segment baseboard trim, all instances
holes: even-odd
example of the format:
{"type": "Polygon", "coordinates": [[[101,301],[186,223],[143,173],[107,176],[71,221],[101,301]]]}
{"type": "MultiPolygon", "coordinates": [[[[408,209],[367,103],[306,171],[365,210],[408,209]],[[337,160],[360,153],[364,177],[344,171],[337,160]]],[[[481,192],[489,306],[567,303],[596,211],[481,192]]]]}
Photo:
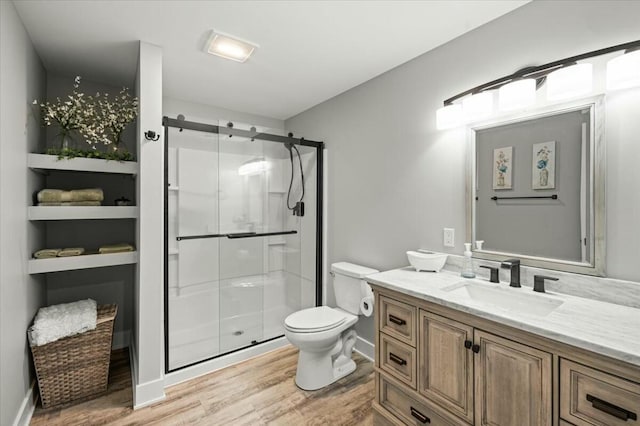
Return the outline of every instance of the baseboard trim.
{"type": "Polygon", "coordinates": [[[165,399],[164,386],[164,380],[163,378],[140,384],[137,383],[138,372],[137,357],[137,349],[134,341],[132,338],[129,345],[129,351],[131,371],[133,404],[133,409],[136,410],[143,407],[148,406],[165,399]]]}
{"type": "Polygon", "coordinates": [[[365,358],[373,362],[375,358],[375,348],[374,344],[358,336],[356,342],[355,347],[355,351],[357,352],[365,358]]]}
{"type": "Polygon", "coordinates": [[[132,388],[132,396],[133,404],[135,407],[136,395],[137,370],[137,354],[135,345],[135,341],[132,337],[130,340],[129,348],[130,368],[132,388]]]}
{"type": "Polygon", "coordinates": [[[225,356],[208,361],[164,375],[164,387],[169,387],[230,366],[264,354],[280,348],[290,344],[284,336],[270,341],[238,351],[225,356]]]}
{"type": "Polygon", "coordinates": [[[15,419],[12,426],[28,426],[31,420],[35,410],[37,401],[38,399],[38,395],[35,391],[36,381],[34,380],[28,390],[19,409],[15,419]]]}
{"type": "Polygon", "coordinates": [[[165,399],[164,386],[164,378],[160,378],[155,380],[140,384],[135,385],[133,409],[136,410],[156,403],[165,399]]]}

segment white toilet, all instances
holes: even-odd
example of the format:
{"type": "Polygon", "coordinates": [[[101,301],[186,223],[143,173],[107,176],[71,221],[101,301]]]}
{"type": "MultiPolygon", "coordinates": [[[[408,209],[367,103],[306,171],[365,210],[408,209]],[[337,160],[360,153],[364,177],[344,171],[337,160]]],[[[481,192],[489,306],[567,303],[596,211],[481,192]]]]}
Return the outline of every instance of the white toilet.
{"type": "Polygon", "coordinates": [[[356,323],[361,312],[360,303],[363,298],[372,296],[372,289],[362,278],[380,271],[346,262],[340,262],[331,265],[337,308],[322,306],[302,310],[289,315],[285,320],[285,335],[290,342],[300,349],[295,383],[303,390],[314,390],[322,388],[353,372],[357,366],[351,357],[357,334],[352,328],[356,323]]]}

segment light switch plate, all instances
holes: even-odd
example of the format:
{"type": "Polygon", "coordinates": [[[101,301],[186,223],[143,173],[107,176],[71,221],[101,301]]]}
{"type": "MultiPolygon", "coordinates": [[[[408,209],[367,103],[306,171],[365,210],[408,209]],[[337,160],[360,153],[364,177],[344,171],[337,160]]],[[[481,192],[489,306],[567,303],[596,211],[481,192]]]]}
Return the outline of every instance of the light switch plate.
{"type": "Polygon", "coordinates": [[[455,232],[454,228],[444,228],[443,231],[443,245],[446,247],[455,247],[455,232]]]}

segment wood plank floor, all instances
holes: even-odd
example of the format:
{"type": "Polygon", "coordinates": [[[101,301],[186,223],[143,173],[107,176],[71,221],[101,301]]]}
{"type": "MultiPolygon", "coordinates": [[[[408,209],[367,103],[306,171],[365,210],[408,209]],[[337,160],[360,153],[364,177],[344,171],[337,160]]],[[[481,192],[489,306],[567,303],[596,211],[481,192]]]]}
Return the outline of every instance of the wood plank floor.
{"type": "Polygon", "coordinates": [[[111,368],[109,389],[107,394],[95,399],[59,409],[43,410],[40,406],[35,411],[31,425],[63,426],[84,425],[338,425],[373,425],[371,403],[374,398],[373,364],[356,353],[353,358],[358,366],[354,373],[323,389],[312,392],[304,391],[296,387],[294,380],[297,362],[297,348],[288,346],[269,353],[169,388],[164,401],[135,411],[132,410],[132,397],[129,365],[127,351],[114,352],[111,368]]]}

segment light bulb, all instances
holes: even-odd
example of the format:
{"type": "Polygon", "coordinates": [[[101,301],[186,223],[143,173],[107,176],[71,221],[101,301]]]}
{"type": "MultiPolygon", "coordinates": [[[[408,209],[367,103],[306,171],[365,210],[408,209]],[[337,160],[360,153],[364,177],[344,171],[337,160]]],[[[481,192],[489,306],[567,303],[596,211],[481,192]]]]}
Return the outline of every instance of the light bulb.
{"type": "Polygon", "coordinates": [[[488,116],[492,113],[493,105],[493,94],[490,92],[480,92],[464,99],[462,104],[464,120],[467,121],[474,121],[488,116]]]}
{"type": "Polygon", "coordinates": [[[607,64],[607,90],[616,90],[640,86],[640,49],[617,57],[611,60],[607,64]]]}
{"type": "Polygon", "coordinates": [[[593,66],[589,63],[580,64],[564,67],[550,73],[547,77],[547,100],[558,100],[571,98],[586,94],[591,92],[593,85],[593,66]]]}
{"type": "Polygon", "coordinates": [[[534,79],[522,79],[507,84],[499,88],[499,110],[506,111],[521,109],[533,104],[536,97],[535,93],[536,87],[536,83],[534,79]]]}

